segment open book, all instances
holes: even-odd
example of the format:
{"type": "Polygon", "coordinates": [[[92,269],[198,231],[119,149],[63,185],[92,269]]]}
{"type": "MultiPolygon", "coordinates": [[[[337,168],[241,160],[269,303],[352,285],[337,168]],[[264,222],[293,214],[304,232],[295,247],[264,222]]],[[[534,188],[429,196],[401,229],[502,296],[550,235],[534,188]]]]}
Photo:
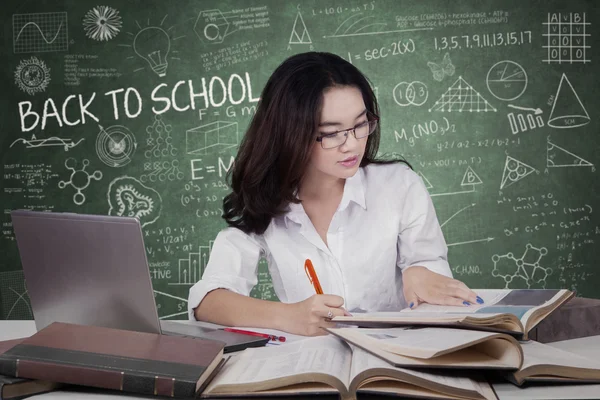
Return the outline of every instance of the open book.
{"type": "Polygon", "coordinates": [[[419,329],[397,328],[378,329],[374,328],[328,328],[329,332],[354,345],[380,358],[397,367],[411,367],[498,369],[515,370],[521,367],[523,363],[523,354],[520,343],[513,337],[505,334],[479,331],[442,328],[423,328],[419,329]]]}
{"type": "Polygon", "coordinates": [[[509,380],[518,385],[522,385],[528,382],[563,382],[567,383],[590,382],[596,382],[600,383],[600,361],[591,359],[563,350],[534,341],[522,342],[522,347],[524,355],[524,361],[522,367],[509,376],[509,380]]]}
{"type": "Polygon", "coordinates": [[[305,340],[280,346],[257,349],[247,349],[230,359],[202,393],[201,397],[210,398],[247,396],[252,397],[283,396],[295,394],[313,395],[339,393],[342,399],[355,399],[358,392],[382,393],[440,399],[497,399],[491,387],[485,380],[442,374],[434,374],[394,367],[378,358],[358,348],[350,346],[333,336],[329,335],[305,340]]]}
{"type": "Polygon", "coordinates": [[[529,333],[534,327],[551,313],[574,296],[574,292],[564,289],[504,289],[500,290],[486,289],[473,290],[484,300],[483,304],[473,304],[469,306],[439,306],[427,304],[421,304],[414,309],[405,309],[399,312],[358,313],[351,316],[341,316],[333,318],[334,322],[370,327],[419,325],[432,326],[444,326],[509,333],[519,338],[527,339],[529,333]]]}

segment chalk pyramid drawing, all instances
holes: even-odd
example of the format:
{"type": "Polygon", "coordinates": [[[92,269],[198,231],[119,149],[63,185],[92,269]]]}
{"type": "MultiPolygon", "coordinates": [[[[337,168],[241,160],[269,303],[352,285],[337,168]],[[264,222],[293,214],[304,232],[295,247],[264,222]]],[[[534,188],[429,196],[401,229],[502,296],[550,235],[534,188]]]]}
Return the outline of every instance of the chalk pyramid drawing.
{"type": "Polygon", "coordinates": [[[294,23],[289,41],[289,44],[312,44],[312,42],[307,29],[300,12],[298,12],[294,23]]]}
{"type": "Polygon", "coordinates": [[[456,112],[487,112],[491,111],[496,112],[497,110],[492,106],[470,85],[460,76],[436,102],[433,107],[429,109],[429,111],[456,112]]]}
{"type": "Polygon", "coordinates": [[[554,144],[548,138],[547,145],[547,167],[594,167],[594,165],[586,160],[572,153],[561,147],[554,144]]]}
{"type": "Polygon", "coordinates": [[[590,118],[579,97],[565,74],[563,72],[555,97],[551,112],[549,116],[548,125],[555,128],[572,128],[585,125],[590,122],[590,118]]]}
{"type": "Polygon", "coordinates": [[[462,179],[461,186],[475,185],[482,184],[483,182],[470,166],[469,166],[465,172],[462,179]]]}
{"type": "Polygon", "coordinates": [[[532,173],[536,170],[532,167],[514,158],[507,156],[504,168],[500,189],[507,187],[524,178],[532,173]]]}
{"type": "Polygon", "coordinates": [[[416,173],[420,176],[424,183],[426,188],[429,189],[433,188],[433,186],[425,176],[424,176],[420,171],[416,173]]]}

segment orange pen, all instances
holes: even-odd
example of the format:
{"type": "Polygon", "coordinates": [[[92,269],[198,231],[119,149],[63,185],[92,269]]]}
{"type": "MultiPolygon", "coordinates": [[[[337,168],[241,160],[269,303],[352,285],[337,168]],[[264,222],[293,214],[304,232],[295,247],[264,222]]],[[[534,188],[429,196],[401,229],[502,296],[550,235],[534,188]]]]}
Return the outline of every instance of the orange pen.
{"type": "Polygon", "coordinates": [[[313,285],[317,294],[323,294],[323,291],[311,261],[310,259],[306,259],[305,262],[305,271],[311,284],[313,285]]]}

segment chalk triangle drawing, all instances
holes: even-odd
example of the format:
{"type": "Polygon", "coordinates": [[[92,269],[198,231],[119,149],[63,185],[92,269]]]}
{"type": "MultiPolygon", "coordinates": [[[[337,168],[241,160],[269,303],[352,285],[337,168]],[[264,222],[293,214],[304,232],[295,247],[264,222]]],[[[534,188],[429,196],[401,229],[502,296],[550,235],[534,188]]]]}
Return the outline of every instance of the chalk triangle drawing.
{"type": "Polygon", "coordinates": [[[420,171],[416,173],[420,176],[424,183],[426,188],[429,189],[433,188],[433,186],[425,176],[424,176],[420,171]]]}
{"type": "Polygon", "coordinates": [[[483,183],[481,179],[479,177],[473,170],[470,166],[469,166],[465,172],[465,173],[462,179],[461,186],[475,185],[483,183]]]}
{"type": "Polygon", "coordinates": [[[312,42],[307,29],[300,12],[298,12],[294,24],[289,41],[289,44],[312,44],[312,42]]]}
{"type": "Polygon", "coordinates": [[[531,174],[536,170],[532,167],[514,158],[507,156],[503,173],[500,189],[507,187],[531,174]]]}
{"type": "Polygon", "coordinates": [[[594,165],[586,160],[563,148],[553,143],[548,139],[547,144],[547,167],[593,167],[594,165]]]}
{"type": "Polygon", "coordinates": [[[460,76],[436,102],[433,107],[428,110],[430,111],[455,112],[487,112],[491,111],[496,112],[497,110],[492,106],[470,85],[460,76]]]}
{"type": "Polygon", "coordinates": [[[590,118],[579,97],[565,74],[563,72],[555,97],[552,109],[549,116],[548,125],[555,128],[572,128],[585,125],[590,122],[590,118]]]}

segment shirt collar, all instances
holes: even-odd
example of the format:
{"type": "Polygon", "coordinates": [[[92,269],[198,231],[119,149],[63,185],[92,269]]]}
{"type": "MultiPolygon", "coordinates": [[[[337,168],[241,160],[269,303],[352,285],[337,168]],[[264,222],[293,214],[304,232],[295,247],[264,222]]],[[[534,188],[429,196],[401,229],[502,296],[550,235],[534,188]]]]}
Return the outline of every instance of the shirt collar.
{"type": "MultiPolygon", "coordinates": [[[[351,177],[346,179],[343,195],[337,211],[341,211],[347,208],[350,202],[353,202],[360,206],[366,210],[366,206],[364,182],[364,172],[363,168],[359,168],[357,172],[351,177]]],[[[288,219],[299,224],[302,224],[306,214],[301,203],[290,203],[288,206],[288,210],[285,216],[286,228],[288,219]]]]}

